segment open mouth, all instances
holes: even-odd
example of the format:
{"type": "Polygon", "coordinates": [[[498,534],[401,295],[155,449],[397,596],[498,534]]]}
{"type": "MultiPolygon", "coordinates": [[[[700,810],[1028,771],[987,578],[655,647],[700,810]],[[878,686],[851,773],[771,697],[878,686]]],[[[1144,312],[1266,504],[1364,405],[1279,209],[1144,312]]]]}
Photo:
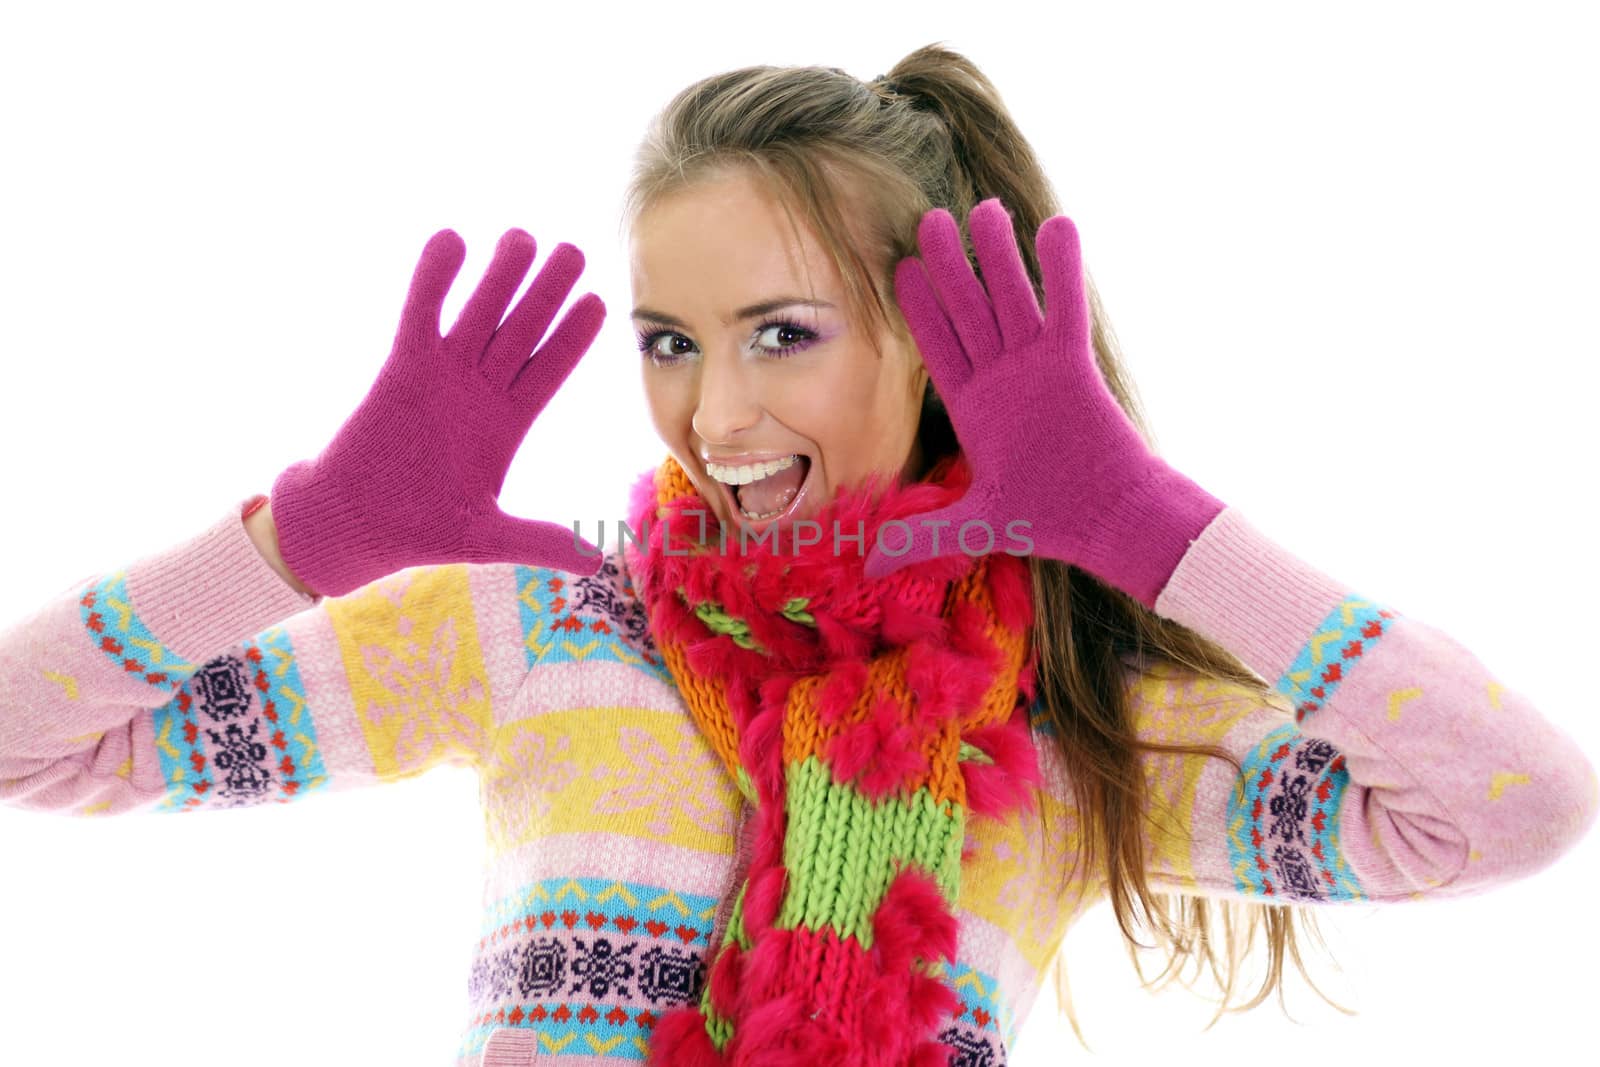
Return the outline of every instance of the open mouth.
{"type": "Polygon", "coordinates": [[[738,525],[758,531],[791,518],[799,511],[808,495],[813,464],[811,457],[801,452],[785,458],[792,462],[774,461],[769,466],[780,463],[784,464],[743,484],[733,485],[716,479],[728,508],[738,525]]]}

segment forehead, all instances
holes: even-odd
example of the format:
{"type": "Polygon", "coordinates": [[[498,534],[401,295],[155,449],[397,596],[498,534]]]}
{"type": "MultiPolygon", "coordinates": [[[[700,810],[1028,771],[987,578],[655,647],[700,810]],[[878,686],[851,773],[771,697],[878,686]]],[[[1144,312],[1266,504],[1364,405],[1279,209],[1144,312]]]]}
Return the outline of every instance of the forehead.
{"type": "Polygon", "coordinates": [[[766,187],[741,170],[699,181],[662,197],[642,212],[629,233],[630,274],[636,302],[687,313],[700,308],[717,314],[780,294],[834,300],[843,283],[819,239],[797,218],[792,224],[781,203],[766,187]]]}

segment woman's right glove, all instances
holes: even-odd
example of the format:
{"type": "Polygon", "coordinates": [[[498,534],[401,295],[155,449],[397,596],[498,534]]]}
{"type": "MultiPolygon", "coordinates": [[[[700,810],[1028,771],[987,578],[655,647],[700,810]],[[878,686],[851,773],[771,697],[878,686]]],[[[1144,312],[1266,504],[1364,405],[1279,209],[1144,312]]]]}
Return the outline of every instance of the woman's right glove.
{"type": "Polygon", "coordinates": [[[297,462],[279,474],[269,495],[281,554],[289,570],[318,596],[339,596],[406,567],[464,562],[545,565],[588,575],[599,569],[600,551],[560,524],[516,518],[501,511],[497,501],[508,467],[532,423],[594,340],[605,317],[604,304],[593,292],[579,298],[544,344],[534,351],[585,265],[581,251],[567,243],[558,244],[516,307],[500,320],[536,256],[533,236],[515,227],[502,236],[485,275],[446,336],[440,337],[440,310],[464,259],[466,245],[453,230],[444,229],[428,240],[414,274],[391,353],[367,396],[316,460],[297,462]]]}

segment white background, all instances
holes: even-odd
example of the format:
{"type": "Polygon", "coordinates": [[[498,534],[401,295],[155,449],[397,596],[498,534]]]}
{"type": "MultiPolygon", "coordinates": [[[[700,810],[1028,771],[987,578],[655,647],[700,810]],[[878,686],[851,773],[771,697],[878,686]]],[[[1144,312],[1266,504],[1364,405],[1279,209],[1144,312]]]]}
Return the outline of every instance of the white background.
{"type": "MultiPolygon", "coordinates": [[[[294,460],[314,456],[363,396],[385,357],[416,256],[430,233],[450,225],[466,238],[469,256],[444,312],[451,322],[507,226],[579,245],[611,314],[599,340],[526,438],[500,500],[512,514],[553,519],[620,517],[627,483],[660,456],[639,392],[617,208],[631,154],[650,114],[697,77],[746,64],[823,63],[871,79],[916,46],[939,40],[973,57],[996,82],[1057,183],[1149,411],[1163,455],[1296,553],[1359,590],[1448,630],[1599,758],[1593,682],[1595,374],[1597,43],[1585,4],[1135,4],[651,5],[298,4],[11,4],[0,18],[4,356],[0,369],[0,623],[17,619],[76,579],[191,536],[294,460]]],[[[401,785],[223,816],[78,821],[0,811],[0,1064],[72,1064],[200,1062],[440,1066],[455,1049],[476,920],[481,823],[470,773],[449,768],[401,785]]],[[[1591,1046],[1598,848],[1591,838],[1539,876],[1466,901],[1323,912],[1343,976],[1312,948],[1313,974],[1359,1017],[1338,1016],[1291,976],[1292,1026],[1272,1002],[1199,1035],[1210,1007],[1193,995],[1141,993],[1104,906],[1066,939],[1077,1003],[1097,1058],[1079,1050],[1043,991],[1013,1063],[1148,1063],[1168,1051],[1196,1065],[1317,1056],[1376,1064],[1537,1057],[1591,1046]]]]}

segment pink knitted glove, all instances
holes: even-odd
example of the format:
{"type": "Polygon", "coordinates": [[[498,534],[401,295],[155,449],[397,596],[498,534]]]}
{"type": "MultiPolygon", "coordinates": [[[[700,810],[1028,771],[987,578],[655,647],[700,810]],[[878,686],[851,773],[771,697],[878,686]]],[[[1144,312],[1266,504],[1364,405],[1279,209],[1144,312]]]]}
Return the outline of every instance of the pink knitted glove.
{"type": "Polygon", "coordinates": [[[926,212],[917,231],[921,258],[907,257],[896,266],[896,297],[974,473],[964,497],[944,509],[913,517],[909,550],[895,556],[905,543],[904,530],[890,530],[868,555],[866,574],[877,578],[912,563],[959,552],[1029,551],[1075,564],[1151,607],[1191,543],[1225,505],[1153,453],[1117,403],[1096,366],[1077,232],[1069,217],[1046,219],[1035,236],[1049,314],[1041,313],[1019,252],[1010,216],[997,198],[974,207],[967,224],[986,287],[973,275],[954,217],[943,208],[926,212]],[[971,521],[962,543],[956,535],[971,521]]]}
{"type": "Polygon", "coordinates": [[[275,481],[270,496],[282,557],[295,576],[321,596],[339,596],[406,567],[461,562],[515,562],[594,574],[600,562],[598,549],[560,524],[512,518],[496,502],[511,460],[534,420],[593,341],[605,317],[604,303],[592,292],[579,298],[540,349],[533,352],[583,269],[583,253],[566,243],[557,246],[503,325],[501,317],[534,260],[535,241],[526,231],[513,228],[503,235],[481,282],[446,336],[439,335],[441,305],[465,258],[465,244],[453,230],[441,230],[429,240],[416,267],[391,353],[367,396],[318,458],[289,466],[275,481]]]}

